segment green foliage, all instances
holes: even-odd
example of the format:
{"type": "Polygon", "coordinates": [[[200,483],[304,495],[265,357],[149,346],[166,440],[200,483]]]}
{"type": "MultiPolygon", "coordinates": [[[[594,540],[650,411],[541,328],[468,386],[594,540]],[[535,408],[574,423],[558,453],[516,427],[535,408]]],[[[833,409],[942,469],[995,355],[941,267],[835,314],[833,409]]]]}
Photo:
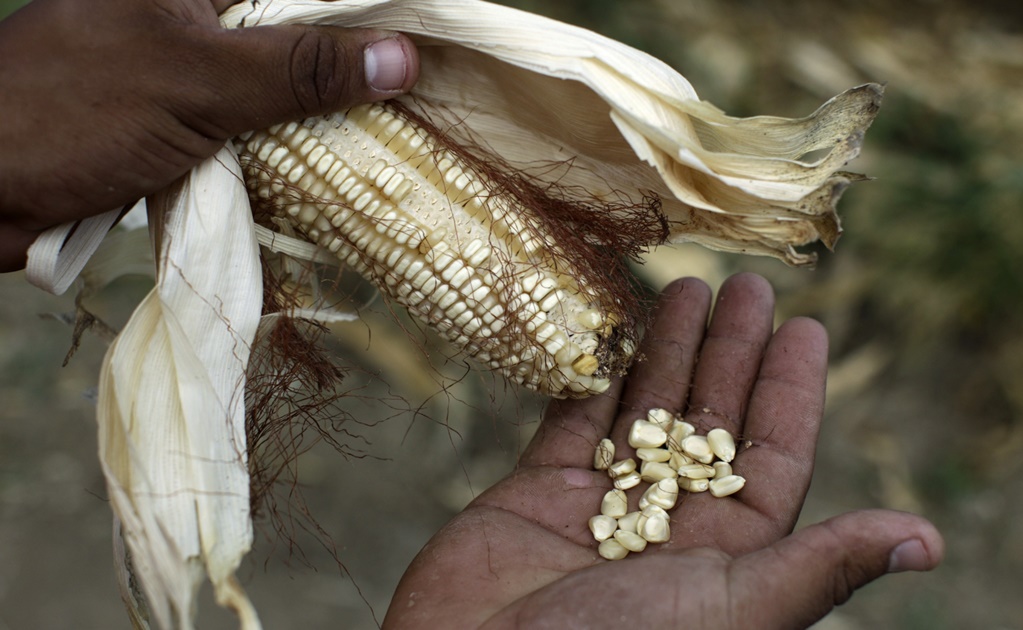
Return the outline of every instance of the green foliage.
{"type": "Polygon", "coordinates": [[[1023,251],[1017,246],[1023,236],[1023,222],[1019,221],[1018,201],[1023,195],[1023,166],[997,155],[988,145],[990,140],[972,131],[964,120],[934,113],[921,105],[897,97],[889,99],[883,115],[871,132],[869,151],[876,156],[882,178],[855,191],[846,213],[846,238],[841,245],[851,247],[865,263],[872,278],[868,299],[910,337],[984,337],[1005,332],[1005,325],[1014,321],[1023,303],[1023,251]]]}
{"type": "Polygon", "coordinates": [[[0,19],[4,18],[22,6],[26,4],[28,0],[0,0],[0,19]]]}

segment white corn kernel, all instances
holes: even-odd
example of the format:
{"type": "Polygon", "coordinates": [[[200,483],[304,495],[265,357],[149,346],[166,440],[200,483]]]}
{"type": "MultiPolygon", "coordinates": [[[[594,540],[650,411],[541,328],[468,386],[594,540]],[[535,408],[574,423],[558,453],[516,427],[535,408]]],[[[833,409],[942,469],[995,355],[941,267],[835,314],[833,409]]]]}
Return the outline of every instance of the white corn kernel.
{"type": "Polygon", "coordinates": [[[594,460],[594,468],[597,470],[608,470],[612,463],[615,452],[615,446],[610,439],[604,438],[598,444],[595,451],[594,460]]]}
{"type": "Polygon", "coordinates": [[[634,471],[623,476],[614,479],[613,484],[616,489],[625,490],[630,489],[638,485],[642,481],[640,473],[634,471]]]}
{"type": "Polygon", "coordinates": [[[674,421],[674,415],[670,412],[661,408],[650,409],[647,415],[647,420],[654,424],[655,424],[667,432],[674,421]]]}
{"type": "Polygon", "coordinates": [[[610,538],[601,542],[598,548],[598,552],[600,556],[608,560],[619,560],[624,558],[629,554],[629,550],[626,548],[614,538],[610,538]]]}
{"type": "Polygon", "coordinates": [[[643,461],[654,462],[668,462],[671,457],[671,453],[669,450],[662,448],[640,448],[635,450],[637,458],[643,461]]]}
{"type": "Polygon", "coordinates": [[[641,511],[633,511],[635,512],[630,512],[618,519],[618,529],[635,533],[637,532],[637,525],[638,521],[641,516],[641,511]]]}
{"type": "Polygon", "coordinates": [[[595,309],[589,309],[578,314],[577,319],[580,325],[581,325],[588,330],[599,330],[603,328],[604,324],[603,317],[599,311],[595,309]]]}
{"type": "Polygon", "coordinates": [[[601,506],[601,515],[616,518],[623,516],[627,513],[627,498],[625,492],[621,489],[614,489],[605,493],[601,506]]]}
{"type": "Polygon", "coordinates": [[[726,429],[716,428],[709,431],[707,435],[707,440],[714,455],[719,459],[725,462],[730,462],[734,459],[736,452],[736,446],[734,438],[726,429]]]}
{"type": "Polygon", "coordinates": [[[651,543],[662,543],[667,542],[670,538],[670,518],[666,515],[654,515],[646,518],[640,527],[638,533],[642,538],[651,543]]]}
{"type": "Polygon", "coordinates": [[[641,512],[641,517],[647,517],[658,516],[671,517],[666,510],[658,506],[650,506],[641,512]]]}
{"type": "Polygon", "coordinates": [[[705,436],[695,435],[691,435],[682,440],[681,446],[684,453],[700,463],[709,464],[714,460],[714,455],[705,436]]]}
{"type": "Polygon", "coordinates": [[[696,433],[696,431],[694,426],[688,422],[676,420],[669,429],[669,444],[673,444],[678,448],[680,448],[681,442],[687,437],[696,433]]]}
{"type": "Polygon", "coordinates": [[[721,478],[729,476],[733,474],[732,468],[730,464],[726,462],[722,461],[716,461],[713,465],[715,478],[721,478]]]}
{"type": "Polygon", "coordinates": [[[667,439],[667,434],[662,428],[657,425],[645,420],[636,420],[631,427],[628,440],[630,445],[634,448],[653,448],[663,446],[667,439]]]}
{"type": "Polygon", "coordinates": [[[610,465],[607,470],[612,477],[620,477],[626,475],[635,471],[637,467],[636,462],[632,457],[625,460],[621,460],[610,465]]]}
{"type": "Polygon", "coordinates": [[[714,467],[706,464],[696,463],[682,466],[678,470],[678,476],[690,479],[707,479],[715,477],[716,472],[714,467]]]}
{"type": "Polygon", "coordinates": [[[640,472],[642,480],[652,484],[664,479],[675,478],[678,473],[666,463],[660,462],[654,462],[644,461],[641,467],[640,472]]]}
{"type": "Polygon", "coordinates": [[[694,463],[695,461],[680,452],[676,452],[672,449],[671,456],[668,463],[673,469],[678,470],[683,466],[694,463]]]}
{"type": "Polygon", "coordinates": [[[614,534],[614,539],[626,549],[632,552],[641,552],[647,547],[647,540],[637,533],[635,533],[619,529],[614,534]]]}
{"type": "Polygon", "coordinates": [[[618,528],[617,519],[606,515],[597,515],[590,518],[588,523],[590,531],[598,542],[603,541],[611,537],[618,528]]]}
{"type": "Polygon", "coordinates": [[[697,479],[679,478],[678,482],[680,489],[692,493],[698,493],[708,491],[710,482],[708,479],[697,479]]]}
{"type": "Polygon", "coordinates": [[[649,505],[656,506],[666,510],[673,509],[678,499],[679,491],[679,486],[676,478],[668,478],[659,481],[648,489],[643,495],[646,499],[649,505]]]}
{"type": "Polygon", "coordinates": [[[641,508],[633,530],[637,533],[641,531],[648,519],[654,516],[662,515],[670,519],[670,517],[664,509],[658,506],[646,502],[646,504],[641,508]]]}
{"type": "Polygon", "coordinates": [[[709,489],[712,495],[716,497],[724,497],[734,494],[743,488],[745,484],[745,479],[737,475],[730,475],[725,477],[714,479],[709,482],[709,489]]]}

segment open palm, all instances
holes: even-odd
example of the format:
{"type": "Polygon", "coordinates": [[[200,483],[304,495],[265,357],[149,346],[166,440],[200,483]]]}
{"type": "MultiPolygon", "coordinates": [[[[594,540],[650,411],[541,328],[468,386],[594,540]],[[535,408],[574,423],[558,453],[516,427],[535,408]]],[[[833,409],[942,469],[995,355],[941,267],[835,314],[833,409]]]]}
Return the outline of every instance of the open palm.
{"type": "MultiPolygon", "coordinates": [[[[769,285],[757,276],[740,274],[723,285],[709,327],[710,291],[701,281],[689,279],[673,283],[664,292],[641,349],[642,360],[605,395],[579,401],[554,401],[515,471],[469,505],[430,541],[405,574],[385,619],[385,626],[455,628],[486,627],[604,627],[625,622],[684,623],[689,627],[750,628],[800,627],[819,618],[858,587],[888,571],[932,568],[940,559],[943,541],[930,524],[914,516],[885,511],[856,512],[791,535],[811,479],[817,435],[823,412],[827,358],[827,336],[819,324],[809,319],[792,319],[773,333],[773,295],[769,285]],[[612,483],[606,473],[592,470],[594,448],[600,439],[610,436],[617,448],[616,460],[633,455],[625,440],[632,422],[653,407],[684,412],[687,420],[703,431],[722,426],[749,444],[733,462],[734,471],[748,479],[743,491],[719,500],[705,493],[682,495],[671,515],[671,540],[617,562],[603,561],[587,525],[612,483]]],[[[635,510],[641,489],[630,490],[630,510],[635,510]]]]}

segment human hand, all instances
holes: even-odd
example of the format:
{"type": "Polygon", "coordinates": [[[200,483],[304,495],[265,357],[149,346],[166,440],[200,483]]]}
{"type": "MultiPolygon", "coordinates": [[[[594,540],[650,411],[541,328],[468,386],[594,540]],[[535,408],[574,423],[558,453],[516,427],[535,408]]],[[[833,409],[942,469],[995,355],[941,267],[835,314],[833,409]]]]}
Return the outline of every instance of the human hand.
{"type": "MultiPolygon", "coordinates": [[[[398,587],[385,620],[385,627],[488,628],[521,627],[593,628],[634,623],[672,627],[765,629],[805,627],[845,600],[858,588],[888,572],[933,569],[943,556],[943,540],[931,524],[919,517],[885,510],[853,512],[791,534],[809,486],[824,401],[827,349],[826,333],[816,321],[800,318],[786,322],[772,336],[773,296],[770,286],[756,275],[738,275],[722,286],[709,328],[705,329],[711,293],[704,283],[690,278],[670,285],[662,295],[655,320],[644,341],[641,361],[603,397],[554,402],[515,471],[474,501],[434,537],[412,563],[398,587]],[[686,419],[704,430],[721,425],[754,445],[738,454],[732,468],[747,479],[746,487],[732,497],[714,498],[705,493],[683,496],[671,514],[671,539],[618,562],[600,559],[587,523],[612,485],[606,473],[592,470],[595,444],[609,435],[617,446],[616,461],[633,455],[626,438],[632,421],[654,407],[686,411],[686,419]]],[[[630,490],[630,510],[634,510],[641,490],[630,490]]]]}
{"type": "Polygon", "coordinates": [[[378,31],[301,26],[278,26],[231,30],[221,29],[216,16],[234,0],[35,0],[0,23],[0,167],[0,272],[22,268],[29,245],[44,229],[121,207],[168,185],[241,132],[353,105],[390,98],[410,89],[418,77],[418,58],[414,45],[403,35],[378,31]]]}

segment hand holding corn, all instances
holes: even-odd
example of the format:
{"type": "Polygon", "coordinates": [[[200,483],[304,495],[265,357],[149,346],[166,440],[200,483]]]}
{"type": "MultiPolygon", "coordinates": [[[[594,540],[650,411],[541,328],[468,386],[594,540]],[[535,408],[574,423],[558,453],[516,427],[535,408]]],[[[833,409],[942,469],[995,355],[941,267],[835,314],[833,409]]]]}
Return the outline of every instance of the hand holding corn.
{"type": "Polygon", "coordinates": [[[378,31],[298,26],[277,26],[239,31],[221,29],[217,16],[232,0],[101,0],[85,3],[74,0],[36,0],[0,23],[0,140],[5,148],[0,154],[0,273],[24,267],[26,249],[43,230],[61,223],[115,209],[165,187],[222,147],[226,140],[244,131],[362,103],[391,98],[410,89],[419,74],[415,48],[405,36],[378,31]]]}
{"type": "MultiPolygon", "coordinates": [[[[852,595],[852,591],[888,572],[931,570],[943,556],[943,540],[931,524],[916,516],[880,510],[853,512],[792,533],[810,481],[817,435],[823,411],[827,350],[826,336],[820,325],[804,318],[786,322],[772,335],[773,294],[765,281],[752,275],[732,277],[722,288],[710,325],[705,329],[711,294],[702,282],[689,279],[670,284],[661,297],[656,318],[640,350],[647,360],[637,363],[625,379],[616,379],[606,397],[554,402],[515,472],[477,499],[429,542],[402,578],[384,624],[393,627],[603,627],[626,620],[652,627],[781,628],[806,627],[852,595]],[[730,464],[749,481],[739,493],[720,498],[682,491],[670,515],[670,539],[618,562],[604,561],[587,523],[613,484],[606,471],[593,470],[595,446],[608,436],[616,446],[615,461],[634,456],[628,435],[635,419],[653,408],[681,411],[698,428],[721,427],[746,444],[730,464]]],[[[630,509],[636,510],[639,488],[627,491],[630,509]]]]}

